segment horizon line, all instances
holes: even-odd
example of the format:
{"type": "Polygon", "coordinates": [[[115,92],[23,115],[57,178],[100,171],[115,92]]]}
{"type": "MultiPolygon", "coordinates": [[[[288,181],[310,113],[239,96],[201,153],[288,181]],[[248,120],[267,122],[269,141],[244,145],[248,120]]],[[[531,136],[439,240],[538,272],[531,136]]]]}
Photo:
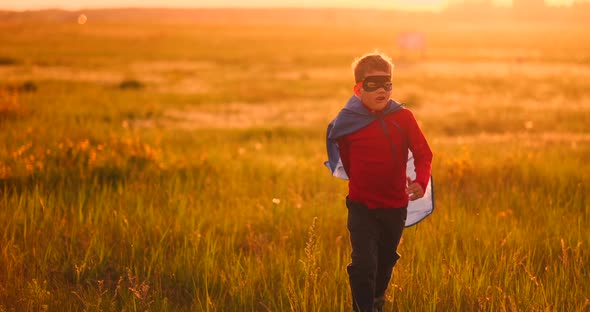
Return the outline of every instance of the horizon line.
{"type": "MultiPolygon", "coordinates": [[[[173,10],[178,9],[182,10],[199,9],[339,9],[391,11],[418,12],[442,12],[454,9],[468,8],[469,9],[477,8],[508,9],[514,9],[514,4],[508,2],[486,1],[477,3],[444,1],[436,5],[420,4],[390,4],[385,6],[377,7],[362,4],[332,5],[319,3],[315,4],[304,3],[304,4],[271,5],[267,4],[235,4],[215,5],[199,4],[195,5],[185,4],[172,5],[168,4],[160,5],[156,4],[148,5],[142,5],[108,4],[104,5],[98,4],[92,5],[53,5],[39,6],[29,5],[19,6],[18,4],[4,7],[0,5],[0,11],[20,12],[54,10],[72,11],[93,10],[132,9],[164,9],[173,10]]],[[[580,5],[590,5],[590,2],[581,2],[573,1],[569,3],[548,3],[544,0],[543,8],[548,9],[554,9],[571,8],[580,5]]]]}
{"type": "MultiPolygon", "coordinates": [[[[91,10],[229,10],[295,10],[325,10],[329,9],[334,10],[352,10],[375,11],[397,11],[411,13],[442,13],[453,10],[455,8],[461,8],[461,5],[446,5],[438,9],[429,9],[417,7],[386,7],[380,8],[357,6],[312,6],[270,6],[266,5],[262,6],[253,5],[245,6],[234,5],[230,6],[138,6],[104,6],[78,7],[74,8],[70,7],[51,7],[29,8],[4,8],[0,7],[0,12],[13,12],[18,13],[48,11],[58,11],[75,12],[91,10]]],[[[580,3],[570,3],[572,4],[558,5],[545,4],[544,9],[557,9],[572,8],[580,3]]],[[[514,10],[513,5],[492,4],[491,9],[508,10],[514,10]]],[[[590,5],[590,2],[581,4],[590,5]]],[[[468,5],[463,7],[472,7],[468,5]]]]}

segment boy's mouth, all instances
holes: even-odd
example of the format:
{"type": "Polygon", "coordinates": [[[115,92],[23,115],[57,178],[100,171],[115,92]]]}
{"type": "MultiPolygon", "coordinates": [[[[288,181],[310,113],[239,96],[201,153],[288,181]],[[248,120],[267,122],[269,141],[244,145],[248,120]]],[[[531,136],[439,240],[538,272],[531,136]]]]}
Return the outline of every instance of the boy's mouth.
{"type": "Polygon", "coordinates": [[[377,102],[378,101],[382,101],[385,100],[386,97],[384,96],[380,96],[376,97],[377,102]]]}

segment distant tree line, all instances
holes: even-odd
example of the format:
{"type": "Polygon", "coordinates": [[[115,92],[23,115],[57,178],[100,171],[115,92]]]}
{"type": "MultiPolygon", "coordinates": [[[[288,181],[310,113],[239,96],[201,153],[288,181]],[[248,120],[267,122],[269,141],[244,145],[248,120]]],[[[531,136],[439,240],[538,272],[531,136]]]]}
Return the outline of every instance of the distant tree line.
{"type": "Polygon", "coordinates": [[[590,0],[575,0],[570,6],[548,6],[544,0],[513,0],[512,6],[499,6],[495,5],[493,0],[452,0],[446,9],[443,13],[454,15],[458,17],[463,16],[478,18],[487,16],[492,17],[510,17],[522,19],[541,18],[553,18],[557,19],[562,18],[585,18],[590,17],[590,0]]]}

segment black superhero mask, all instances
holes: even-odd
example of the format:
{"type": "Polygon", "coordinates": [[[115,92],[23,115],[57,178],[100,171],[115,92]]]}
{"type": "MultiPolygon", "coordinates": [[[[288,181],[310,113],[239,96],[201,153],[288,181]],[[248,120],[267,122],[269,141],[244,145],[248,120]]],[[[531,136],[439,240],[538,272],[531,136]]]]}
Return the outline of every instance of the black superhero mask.
{"type": "Polygon", "coordinates": [[[377,75],[375,76],[367,76],[362,82],[362,87],[364,91],[368,92],[372,92],[377,90],[382,87],[385,91],[391,91],[392,89],[391,75],[377,75]]]}

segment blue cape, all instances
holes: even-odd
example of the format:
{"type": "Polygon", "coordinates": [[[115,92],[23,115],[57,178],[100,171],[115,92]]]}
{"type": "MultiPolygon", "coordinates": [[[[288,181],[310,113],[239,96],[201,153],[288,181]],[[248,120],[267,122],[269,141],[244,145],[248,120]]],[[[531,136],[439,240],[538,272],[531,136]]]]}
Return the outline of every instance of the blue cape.
{"type": "MultiPolygon", "coordinates": [[[[353,133],[367,126],[380,117],[403,109],[402,105],[390,99],[385,108],[380,114],[374,114],[368,111],[357,96],[353,95],[348,101],[345,106],[328,126],[326,136],[326,143],[328,158],[325,164],[330,170],[333,176],[343,179],[348,179],[347,174],[342,164],[340,157],[337,139],[348,134],[353,133]]],[[[434,195],[432,178],[431,176],[423,197],[408,203],[408,215],[406,221],[406,227],[416,224],[432,213],[434,209],[434,195]]],[[[410,150],[408,153],[407,174],[410,178],[415,179],[414,159],[410,150]]]]}

